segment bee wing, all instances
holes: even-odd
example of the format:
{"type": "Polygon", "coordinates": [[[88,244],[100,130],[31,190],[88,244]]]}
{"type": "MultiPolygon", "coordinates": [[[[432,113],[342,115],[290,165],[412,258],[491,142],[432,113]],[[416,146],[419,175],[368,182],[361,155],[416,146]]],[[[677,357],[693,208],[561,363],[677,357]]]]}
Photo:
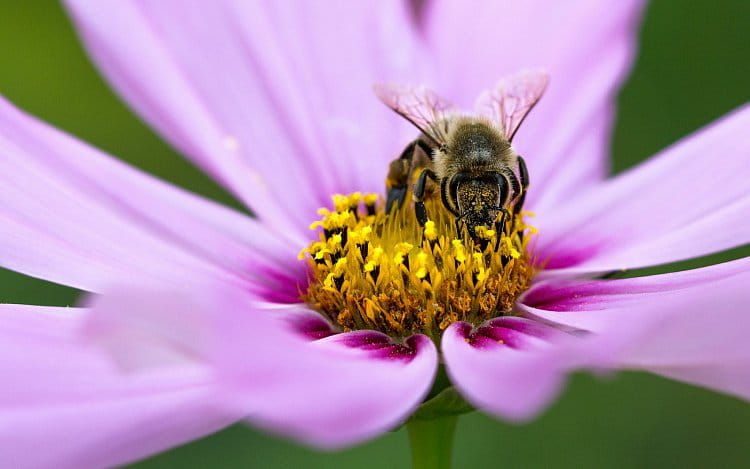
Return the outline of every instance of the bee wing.
{"type": "Polygon", "coordinates": [[[375,84],[374,89],[375,93],[382,102],[414,125],[438,147],[446,143],[445,130],[441,127],[445,111],[449,110],[452,106],[431,90],[424,86],[399,85],[391,84],[375,84]]]}
{"type": "Polygon", "coordinates": [[[477,112],[492,118],[500,127],[507,139],[511,141],[524,119],[539,100],[544,92],[548,83],[549,75],[543,70],[531,70],[517,73],[498,82],[495,87],[482,93],[478,99],[475,108],[477,112]]]}

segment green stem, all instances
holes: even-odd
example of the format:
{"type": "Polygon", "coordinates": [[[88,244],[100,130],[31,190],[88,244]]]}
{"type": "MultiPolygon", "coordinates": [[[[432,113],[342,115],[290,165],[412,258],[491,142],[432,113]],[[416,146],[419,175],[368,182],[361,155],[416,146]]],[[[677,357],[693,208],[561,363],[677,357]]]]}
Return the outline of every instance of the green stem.
{"type": "Polygon", "coordinates": [[[458,416],[449,416],[440,418],[425,420],[412,420],[407,423],[407,427],[412,454],[412,469],[449,469],[451,464],[453,441],[453,436],[458,416]]]}

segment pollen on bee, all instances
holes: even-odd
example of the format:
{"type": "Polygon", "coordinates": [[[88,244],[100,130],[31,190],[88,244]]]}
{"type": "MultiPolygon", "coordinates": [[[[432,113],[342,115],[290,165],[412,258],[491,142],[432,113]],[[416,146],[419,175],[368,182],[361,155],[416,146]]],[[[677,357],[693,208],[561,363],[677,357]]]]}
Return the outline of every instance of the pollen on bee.
{"type": "Polygon", "coordinates": [[[438,200],[426,200],[427,210],[431,217],[423,227],[418,224],[413,208],[408,204],[386,215],[382,200],[377,194],[334,194],[332,208],[321,208],[318,212],[321,218],[309,226],[318,233],[316,239],[300,252],[300,258],[307,260],[311,272],[309,284],[302,297],[311,306],[325,315],[342,330],[376,329],[395,337],[405,337],[414,333],[424,333],[436,339],[454,321],[466,321],[477,324],[496,316],[512,314],[516,298],[528,288],[535,270],[529,250],[531,227],[525,224],[523,214],[513,215],[513,223],[506,223],[506,232],[498,233],[493,229],[478,227],[476,240],[457,231],[455,219],[438,200]]]}

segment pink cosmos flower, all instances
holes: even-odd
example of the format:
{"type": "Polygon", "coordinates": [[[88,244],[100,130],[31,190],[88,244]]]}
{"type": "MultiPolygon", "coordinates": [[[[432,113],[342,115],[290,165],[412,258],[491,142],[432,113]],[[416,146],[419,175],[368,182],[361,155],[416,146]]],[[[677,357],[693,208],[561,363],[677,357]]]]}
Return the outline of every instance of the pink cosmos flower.
{"type": "Polygon", "coordinates": [[[617,177],[605,181],[614,92],[630,61],[639,2],[484,2],[467,9],[456,2],[430,3],[415,17],[406,2],[343,2],[323,8],[312,2],[214,2],[210,10],[188,2],[91,2],[70,0],[67,5],[95,62],[128,103],[164,137],[249,206],[258,218],[245,216],[143,174],[0,101],[0,263],[4,267],[96,294],[81,308],[0,305],[0,450],[2,467],[119,465],[214,431],[240,419],[316,446],[334,448],[361,441],[402,424],[426,398],[441,363],[461,395],[479,409],[506,419],[529,419],[550,403],[570,370],[646,370],[748,399],[750,394],[750,349],[747,345],[750,263],[748,258],[691,271],[622,280],[597,279],[602,273],[678,261],[750,242],[750,178],[747,106],[617,177]],[[529,66],[545,66],[551,74],[551,87],[513,142],[528,163],[532,181],[526,206],[536,213],[536,256],[549,260],[510,314],[479,324],[455,322],[435,342],[418,333],[401,341],[373,330],[342,332],[298,299],[309,282],[307,265],[296,256],[311,241],[308,226],[335,193],[382,192],[385,169],[416,132],[376,101],[369,90],[375,81],[425,82],[462,107],[500,77],[529,66]]]}

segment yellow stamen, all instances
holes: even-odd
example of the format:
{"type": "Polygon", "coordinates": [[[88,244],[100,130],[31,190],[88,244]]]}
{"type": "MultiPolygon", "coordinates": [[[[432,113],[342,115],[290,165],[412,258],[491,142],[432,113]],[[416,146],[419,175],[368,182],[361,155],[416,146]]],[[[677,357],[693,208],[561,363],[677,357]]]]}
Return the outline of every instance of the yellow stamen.
{"type": "Polygon", "coordinates": [[[379,195],[370,193],[371,194],[366,194],[363,198],[363,200],[366,206],[374,206],[377,202],[379,198],[379,195]]]}
{"type": "Polygon", "coordinates": [[[529,287],[534,270],[528,249],[530,236],[537,231],[524,223],[524,214],[512,215],[504,233],[483,227],[477,227],[477,240],[456,232],[455,217],[446,210],[438,198],[428,198],[425,202],[430,218],[423,227],[418,224],[412,205],[408,204],[389,214],[385,214],[382,199],[376,194],[334,195],[334,210],[320,208],[321,219],[311,224],[311,230],[322,228],[318,239],[300,252],[300,258],[308,258],[312,278],[302,298],[343,330],[376,329],[398,338],[421,332],[437,338],[447,326],[456,321],[466,321],[477,324],[496,316],[511,314],[516,298],[529,287]]]}
{"type": "Polygon", "coordinates": [[[393,258],[394,264],[398,265],[404,262],[406,256],[414,247],[411,243],[402,242],[395,245],[395,249],[396,253],[393,258]]]}
{"type": "Polygon", "coordinates": [[[461,240],[459,239],[455,239],[451,241],[454,251],[454,259],[460,263],[464,263],[466,260],[466,251],[461,240]]]}
{"type": "Polygon", "coordinates": [[[366,272],[372,272],[376,267],[380,265],[380,263],[383,253],[383,249],[380,247],[375,247],[372,251],[368,257],[368,261],[365,265],[364,268],[366,272]]]}
{"type": "Polygon", "coordinates": [[[415,274],[416,278],[423,279],[427,274],[427,261],[428,255],[424,251],[417,253],[417,270],[415,274]]]}
{"type": "Polygon", "coordinates": [[[435,226],[435,222],[431,220],[428,220],[425,224],[424,230],[424,234],[427,239],[431,241],[435,240],[436,239],[438,234],[435,226]]]}
{"type": "Polygon", "coordinates": [[[495,230],[489,229],[484,226],[480,226],[476,228],[476,232],[479,237],[483,239],[487,239],[488,240],[493,239],[496,233],[495,230]]]}

